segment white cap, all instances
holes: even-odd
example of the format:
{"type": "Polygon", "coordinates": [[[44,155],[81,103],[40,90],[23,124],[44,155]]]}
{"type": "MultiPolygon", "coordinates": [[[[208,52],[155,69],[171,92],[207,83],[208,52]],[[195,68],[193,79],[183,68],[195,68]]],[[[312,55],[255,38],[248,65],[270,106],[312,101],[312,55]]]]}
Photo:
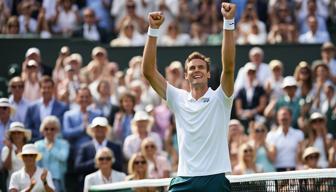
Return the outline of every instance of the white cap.
{"type": "Polygon", "coordinates": [[[26,155],[35,154],[37,155],[36,161],[40,160],[42,157],[41,153],[39,152],[34,144],[27,144],[23,146],[22,151],[22,152],[17,155],[21,158],[22,158],[22,155],[26,155]]]}
{"type": "Polygon", "coordinates": [[[102,47],[98,47],[100,46],[96,47],[92,50],[92,56],[96,56],[97,54],[101,53],[105,55],[107,55],[106,49],[102,47]]]}
{"type": "Polygon", "coordinates": [[[247,72],[253,70],[251,71],[256,71],[256,66],[253,64],[249,62],[250,63],[247,63],[244,67],[244,68],[246,72],[247,74],[247,72]]]}
{"type": "Polygon", "coordinates": [[[0,98],[0,107],[6,107],[10,108],[11,111],[11,115],[15,113],[15,109],[10,103],[8,98],[0,98]]]}
{"type": "Polygon", "coordinates": [[[263,50],[259,47],[253,47],[249,52],[249,56],[252,56],[258,54],[263,55],[264,54],[263,50]]]}
{"type": "Polygon", "coordinates": [[[293,76],[288,76],[286,77],[285,77],[282,84],[282,88],[290,87],[293,86],[297,86],[297,82],[293,76]]]}
{"type": "Polygon", "coordinates": [[[325,120],[325,116],[318,112],[315,112],[311,114],[310,117],[310,121],[316,120],[317,119],[321,119],[325,120]]]}
{"type": "Polygon", "coordinates": [[[34,47],[30,48],[26,51],[25,57],[27,57],[33,54],[41,55],[40,54],[40,50],[38,48],[34,47]]]}
{"type": "Polygon", "coordinates": [[[144,111],[137,111],[134,116],[133,120],[134,122],[138,121],[142,121],[147,120],[148,122],[151,118],[148,114],[148,113],[144,111]]]}
{"type": "Polygon", "coordinates": [[[90,125],[89,124],[89,129],[87,129],[88,136],[89,134],[92,138],[93,135],[92,132],[92,128],[93,129],[98,126],[105,127],[108,129],[108,133],[111,129],[111,126],[109,125],[108,120],[104,117],[95,117],[92,121],[90,125]]]}
{"type": "Polygon", "coordinates": [[[93,127],[100,126],[105,127],[110,126],[107,119],[104,117],[95,117],[90,125],[90,128],[95,128],[93,127]]]}

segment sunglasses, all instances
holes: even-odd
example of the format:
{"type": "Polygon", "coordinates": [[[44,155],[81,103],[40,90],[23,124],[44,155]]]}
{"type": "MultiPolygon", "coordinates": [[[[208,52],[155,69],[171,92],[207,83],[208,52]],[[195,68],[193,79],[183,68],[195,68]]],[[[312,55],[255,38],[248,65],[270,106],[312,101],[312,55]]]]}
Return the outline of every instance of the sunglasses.
{"type": "Polygon", "coordinates": [[[245,149],[244,151],[245,155],[247,153],[252,153],[253,150],[251,149],[245,149]]]}
{"type": "Polygon", "coordinates": [[[311,121],[313,122],[311,123],[320,123],[324,121],[323,119],[316,119],[311,121]]]}
{"type": "Polygon", "coordinates": [[[146,161],[144,160],[140,161],[134,161],[135,166],[136,165],[141,165],[139,164],[144,165],[146,164],[146,161]]]}
{"type": "Polygon", "coordinates": [[[11,131],[10,134],[15,135],[23,134],[23,132],[19,131],[11,131]]]}
{"type": "Polygon", "coordinates": [[[0,107],[0,110],[3,110],[4,111],[9,109],[9,107],[0,107]]]}
{"type": "Polygon", "coordinates": [[[26,68],[29,69],[36,69],[38,67],[34,65],[27,65],[26,68]]]}
{"type": "Polygon", "coordinates": [[[99,157],[98,160],[101,161],[111,161],[112,157],[99,157]]]}
{"type": "Polygon", "coordinates": [[[153,150],[155,147],[155,145],[146,145],[145,148],[146,149],[152,148],[153,150]]]}
{"type": "Polygon", "coordinates": [[[319,155],[315,154],[314,155],[310,155],[306,157],[307,160],[311,160],[312,159],[317,160],[319,157],[319,155]]]}
{"type": "Polygon", "coordinates": [[[264,133],[266,131],[263,129],[255,129],[255,132],[258,133],[264,133]]]}
{"type": "Polygon", "coordinates": [[[22,155],[22,157],[35,158],[36,158],[37,154],[26,154],[22,155]]]}
{"type": "Polygon", "coordinates": [[[48,131],[55,131],[57,129],[53,127],[49,128],[47,127],[43,130],[48,131]]]}
{"type": "Polygon", "coordinates": [[[10,87],[13,89],[23,89],[24,87],[24,85],[11,85],[10,87]]]}

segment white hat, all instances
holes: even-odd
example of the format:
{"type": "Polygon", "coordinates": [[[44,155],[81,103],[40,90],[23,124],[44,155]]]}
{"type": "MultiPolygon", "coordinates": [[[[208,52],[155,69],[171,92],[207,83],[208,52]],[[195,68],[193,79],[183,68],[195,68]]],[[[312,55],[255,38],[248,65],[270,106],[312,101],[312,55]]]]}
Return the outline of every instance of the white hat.
{"type": "Polygon", "coordinates": [[[293,76],[288,76],[286,77],[285,77],[282,84],[282,88],[290,87],[295,86],[297,86],[297,82],[293,76]]]}
{"type": "Polygon", "coordinates": [[[321,119],[325,120],[325,115],[324,117],[321,113],[317,112],[315,112],[310,115],[310,119],[308,120],[312,121],[317,119],[321,119]]]}
{"type": "Polygon", "coordinates": [[[270,66],[271,70],[275,70],[273,69],[277,67],[283,68],[283,65],[281,61],[279,60],[278,60],[274,59],[276,60],[271,60],[269,64],[269,68],[270,66]]]}
{"type": "Polygon", "coordinates": [[[8,137],[9,137],[11,132],[18,131],[23,132],[25,136],[27,141],[29,141],[31,138],[31,134],[32,136],[31,130],[26,129],[22,123],[20,122],[12,122],[10,125],[10,127],[8,131],[7,132],[8,137]]]}
{"type": "Polygon", "coordinates": [[[105,127],[108,129],[108,133],[111,129],[111,126],[109,125],[108,120],[104,117],[95,117],[92,121],[90,125],[89,124],[89,129],[87,129],[88,136],[89,134],[92,138],[93,134],[93,132],[92,132],[94,128],[98,126],[105,127]]]}
{"type": "Polygon", "coordinates": [[[133,132],[137,132],[136,126],[136,122],[141,121],[146,121],[150,122],[148,124],[147,130],[150,131],[151,128],[154,120],[153,119],[147,112],[143,111],[137,111],[134,116],[132,120],[132,130],[133,132]]]}
{"type": "Polygon", "coordinates": [[[90,55],[94,56],[98,55],[96,54],[103,53],[105,56],[107,54],[106,49],[102,47],[98,47],[100,46],[96,47],[92,50],[92,54],[90,55]]]}
{"type": "Polygon", "coordinates": [[[259,47],[253,47],[249,52],[249,56],[252,56],[258,54],[263,55],[264,54],[263,50],[259,47]]]}
{"type": "Polygon", "coordinates": [[[8,98],[0,98],[0,107],[6,107],[10,108],[11,111],[11,115],[15,113],[15,109],[14,108],[10,103],[8,98]]]}
{"type": "Polygon", "coordinates": [[[22,159],[22,155],[36,154],[37,156],[36,161],[40,160],[42,157],[41,153],[39,152],[34,144],[27,144],[23,146],[22,151],[22,152],[18,154],[18,157],[22,159]]]}
{"type": "Polygon", "coordinates": [[[250,63],[247,63],[244,67],[244,68],[246,72],[247,74],[247,72],[253,70],[251,71],[256,71],[256,67],[255,64],[253,64],[249,62],[250,63]]]}
{"type": "Polygon", "coordinates": [[[27,57],[33,54],[41,55],[40,54],[40,50],[38,48],[34,47],[30,48],[26,51],[25,57],[27,57]]]}
{"type": "Polygon", "coordinates": [[[303,156],[302,154],[302,159],[305,160],[309,155],[316,154],[320,155],[320,153],[318,149],[315,147],[311,146],[307,148],[304,150],[303,156]]]}
{"type": "Polygon", "coordinates": [[[183,64],[179,61],[174,61],[170,63],[169,68],[172,69],[179,69],[183,68],[182,65],[183,64]]]}

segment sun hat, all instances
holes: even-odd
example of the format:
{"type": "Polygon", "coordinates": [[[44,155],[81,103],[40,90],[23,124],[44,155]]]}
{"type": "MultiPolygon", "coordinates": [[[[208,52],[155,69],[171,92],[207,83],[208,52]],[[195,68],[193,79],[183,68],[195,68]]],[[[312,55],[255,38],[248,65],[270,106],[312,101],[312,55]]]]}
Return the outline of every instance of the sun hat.
{"type": "Polygon", "coordinates": [[[22,159],[22,156],[25,155],[35,154],[37,155],[36,160],[37,161],[41,159],[42,157],[41,153],[38,151],[37,147],[33,144],[27,144],[23,146],[22,151],[22,152],[18,154],[18,157],[22,159]]]}
{"type": "Polygon", "coordinates": [[[311,147],[309,147],[304,150],[303,156],[302,154],[302,159],[305,160],[309,155],[316,154],[320,155],[320,154],[319,150],[315,147],[309,146],[311,147]]]}
{"type": "Polygon", "coordinates": [[[108,129],[108,134],[112,128],[110,124],[109,124],[107,119],[104,117],[95,117],[92,121],[87,130],[87,134],[91,136],[92,138],[93,136],[93,129],[98,126],[105,127],[108,129]]]}
{"type": "Polygon", "coordinates": [[[9,107],[11,111],[11,115],[13,115],[15,113],[15,109],[10,103],[8,98],[0,98],[0,107],[9,107]]]}
{"type": "Polygon", "coordinates": [[[25,136],[27,141],[29,141],[31,138],[32,134],[31,130],[26,129],[24,125],[20,122],[12,122],[10,125],[10,127],[8,131],[7,132],[7,136],[9,137],[11,133],[11,132],[18,131],[23,132],[25,136]]]}

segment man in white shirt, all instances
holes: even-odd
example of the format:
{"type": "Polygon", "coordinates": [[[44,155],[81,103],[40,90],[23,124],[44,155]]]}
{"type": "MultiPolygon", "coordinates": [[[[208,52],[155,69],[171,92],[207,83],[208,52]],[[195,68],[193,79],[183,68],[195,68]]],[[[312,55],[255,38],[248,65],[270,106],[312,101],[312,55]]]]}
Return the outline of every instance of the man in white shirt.
{"type": "Polygon", "coordinates": [[[172,180],[169,188],[169,192],[180,191],[230,191],[231,187],[229,182],[224,173],[231,171],[227,137],[228,137],[228,126],[233,99],[234,70],[235,60],[234,19],[236,5],[229,3],[222,3],[221,9],[224,19],[224,25],[222,47],[222,66],[221,85],[215,90],[209,89],[208,85],[208,81],[210,77],[210,62],[208,58],[198,52],[194,52],[189,55],[185,64],[185,78],[189,83],[191,92],[176,88],[169,84],[158,71],[156,65],[157,39],[159,35],[159,29],[164,20],[164,15],[160,12],[151,12],[148,17],[150,26],[148,32],[148,38],[145,46],[142,66],[143,74],[157,93],[166,100],[169,107],[175,114],[177,131],[179,146],[179,161],[177,177],[172,180]]]}
{"type": "MultiPolygon", "coordinates": [[[[271,77],[272,73],[270,68],[267,64],[263,62],[264,54],[263,50],[259,47],[253,47],[249,52],[249,56],[250,62],[249,62],[244,65],[249,65],[247,64],[251,63],[256,66],[256,78],[258,82],[262,85],[263,85],[267,82],[267,78],[271,77]]],[[[234,89],[236,92],[243,88],[245,83],[247,82],[246,75],[246,70],[245,66],[239,69],[236,80],[234,85],[234,89]]]]}
{"type": "Polygon", "coordinates": [[[295,170],[299,159],[300,159],[298,152],[299,147],[304,138],[304,135],[302,131],[291,127],[291,121],[292,115],[291,110],[287,107],[281,107],[277,113],[277,120],[279,125],[277,129],[273,130],[268,133],[266,138],[266,142],[275,146],[276,148],[276,158],[274,164],[277,171],[286,171],[295,170]]]}
{"type": "Polygon", "coordinates": [[[307,17],[307,21],[309,28],[309,30],[305,33],[299,36],[299,42],[302,43],[312,44],[317,43],[323,43],[327,41],[330,41],[330,37],[328,31],[320,31],[318,30],[318,26],[319,24],[317,19],[316,16],[309,16],[307,17]]]}

